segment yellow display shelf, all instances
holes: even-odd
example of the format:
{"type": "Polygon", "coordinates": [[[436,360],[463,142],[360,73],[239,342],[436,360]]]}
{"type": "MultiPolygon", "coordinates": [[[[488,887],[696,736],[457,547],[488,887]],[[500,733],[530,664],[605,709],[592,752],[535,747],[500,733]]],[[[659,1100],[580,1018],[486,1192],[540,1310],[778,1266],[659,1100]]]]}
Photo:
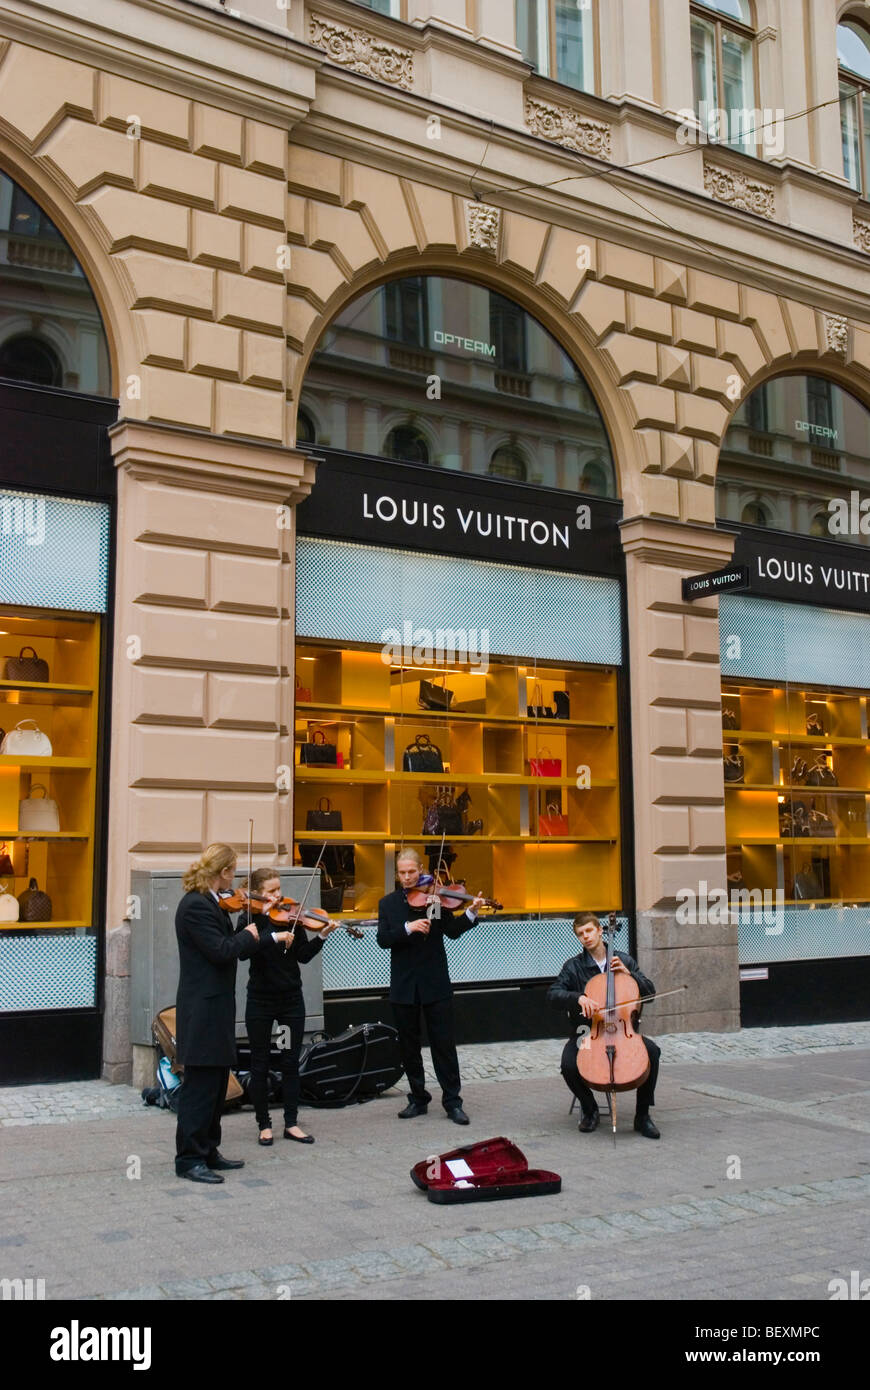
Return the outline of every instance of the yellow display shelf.
{"type": "Polygon", "coordinates": [[[44,922],[0,922],[0,930],[5,930],[56,929],[86,929],[92,926],[91,919],[54,919],[44,922]]]}
{"type": "Polygon", "coordinates": [[[791,734],[787,732],[774,733],[761,731],[723,730],[723,744],[732,744],[743,742],[765,742],[770,744],[811,746],[821,749],[826,746],[858,746],[867,747],[868,742],[865,738],[851,736],[791,734]]]}
{"type": "Polygon", "coordinates": [[[0,679],[0,724],[8,733],[21,721],[32,718],[51,741],[54,753],[46,758],[0,754],[0,827],[0,837],[15,865],[14,886],[18,893],[27,888],[31,877],[51,899],[53,916],[49,922],[0,923],[7,931],[92,928],[98,733],[101,620],[93,615],[69,615],[43,610],[14,610],[4,606],[0,610],[0,671],[28,645],[48,664],[50,681],[40,682],[0,679]],[[58,808],[58,831],[19,831],[19,804],[41,786],[58,808]]]}
{"type": "Polygon", "coordinates": [[[294,731],[297,753],[319,728],[343,759],[343,767],[298,762],[294,768],[295,843],[333,846],[335,873],[351,876],[358,916],[370,917],[385,884],[391,880],[394,855],[401,845],[437,844],[441,831],[424,832],[423,825],[440,788],[449,788],[456,799],[468,788],[467,823],[482,821],[482,832],[446,835],[457,859],[451,870],[487,895],[509,903],[511,912],[575,911],[579,900],[617,907],[621,899],[621,881],[617,677],[615,669],[491,660],[485,672],[467,665],[445,670],[385,664],[380,649],[345,649],[326,643],[298,643],[297,678],[308,699],[297,700],[294,731]],[[447,766],[435,772],[408,772],[402,765],[405,748],[419,737],[428,737],[447,766]],[[420,709],[416,700],[421,680],[448,686],[456,709],[420,709]],[[317,808],[340,814],[342,831],[306,830],[306,820],[317,808]],[[532,777],[529,762],[538,756],[559,760],[562,771],[554,777],[532,777]],[[568,834],[552,837],[540,835],[539,822],[543,814],[564,816],[568,834]],[[558,707],[575,718],[529,718],[526,706],[558,707]],[[578,785],[579,770],[588,768],[589,787],[578,785]]]}
{"type": "Polygon", "coordinates": [[[86,757],[59,757],[54,755],[45,757],[19,757],[13,754],[0,755],[0,767],[10,767],[52,769],[60,770],[71,769],[88,769],[92,767],[92,760],[86,757]]]}
{"type": "MultiPolygon", "coordinates": [[[[512,842],[545,846],[551,843],[565,843],[617,844],[617,836],[538,836],[531,834],[517,835],[470,836],[449,834],[446,838],[450,843],[459,842],[488,845],[512,842]]],[[[397,842],[400,837],[397,831],[389,835],[369,832],[297,831],[295,837],[297,843],[372,843],[397,842]]],[[[425,834],[421,832],[405,833],[403,839],[433,841],[440,839],[440,833],[425,834]]]]}
{"type": "MultiPolygon", "coordinates": [[[[384,784],[398,782],[440,785],[472,785],[562,787],[576,786],[576,776],[546,778],[497,773],[472,773],[445,771],[434,773],[422,773],[398,771],[375,771],[339,769],[331,767],[302,764],[295,767],[295,778],[301,782],[325,782],[351,785],[355,783],[384,784]]],[[[618,785],[614,779],[593,780],[588,790],[612,788],[618,785]]]]}

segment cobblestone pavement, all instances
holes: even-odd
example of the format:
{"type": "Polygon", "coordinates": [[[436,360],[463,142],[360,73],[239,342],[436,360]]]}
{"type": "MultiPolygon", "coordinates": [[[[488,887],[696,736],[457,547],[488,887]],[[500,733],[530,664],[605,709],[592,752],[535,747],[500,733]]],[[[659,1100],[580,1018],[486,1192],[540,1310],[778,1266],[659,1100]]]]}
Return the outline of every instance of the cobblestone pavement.
{"type": "MultiPolygon", "coordinates": [[[[201,1300],[530,1300],[614,1299],[827,1301],[832,1279],[867,1278],[870,1211],[870,1044],[863,1026],[671,1038],[693,1058],[667,1056],[660,1077],[655,1115],[662,1139],[653,1143],[632,1132],[632,1098],[619,1096],[616,1141],[604,1124],[592,1135],[579,1135],[563,1082],[555,1071],[559,1042],[464,1050],[467,1129],[454,1128],[436,1103],[419,1119],[399,1122],[400,1090],[350,1110],[302,1110],[303,1124],[317,1136],[314,1148],[282,1143],[262,1150],[251,1111],[227,1115],[222,1150],[247,1164],[213,1189],[178,1180],[173,1173],[173,1117],[143,1105],[130,1089],[86,1083],[91,1123],[47,1124],[36,1134],[19,1113],[0,1146],[0,1279],[44,1279],[47,1299],[201,1300]],[[408,1170],[422,1158],[503,1133],[521,1146],[531,1166],[560,1173],[562,1192],[533,1200],[438,1207],[412,1186],[408,1170]],[[520,1076],[486,1074],[486,1068],[524,1067],[520,1076]],[[116,1113],[95,1113],[107,1098],[124,1102],[116,1113]]],[[[45,1101],[49,1088],[26,1088],[45,1101]]]]}
{"type": "MultiPolygon", "coordinates": [[[[732,1061],[754,1057],[765,1058],[870,1046],[870,1021],[817,1027],[748,1029],[733,1033],[688,1033],[661,1036],[662,1063],[732,1061]]],[[[0,1127],[99,1119],[138,1112],[142,1107],[140,1093],[132,1088],[98,1081],[0,1088],[0,1127]]],[[[557,1071],[564,1040],[549,1039],[523,1042],[469,1045],[459,1048],[462,1078],[466,1083],[499,1081],[538,1076],[553,1076],[557,1071]]],[[[424,1051],[428,1083],[435,1084],[428,1051],[424,1051]]]]}

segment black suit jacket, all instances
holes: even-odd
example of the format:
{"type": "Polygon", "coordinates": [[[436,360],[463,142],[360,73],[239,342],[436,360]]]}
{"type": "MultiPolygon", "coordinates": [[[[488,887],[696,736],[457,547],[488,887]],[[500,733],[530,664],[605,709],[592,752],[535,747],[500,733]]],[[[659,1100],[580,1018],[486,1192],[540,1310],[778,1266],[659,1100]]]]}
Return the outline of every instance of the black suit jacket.
{"type": "Polygon", "coordinates": [[[209,893],[190,891],[182,898],[176,913],[176,933],[179,947],[180,971],[176,1005],[176,1029],[178,1060],[184,1065],[236,1066],[235,1019],[236,962],[253,954],[260,946],[259,939],[246,930],[235,935],[230,914],[221,908],[209,893]]]}
{"type": "MultiPolygon", "coordinates": [[[[554,1006],[568,1011],[572,1027],[569,1036],[573,1037],[577,1024],[583,1020],[583,1015],[578,1003],[579,996],[584,993],[586,983],[601,973],[597,964],[585,947],[582,952],[566,961],[558,977],[549,988],[546,1000],[554,1006]]],[[[613,954],[623,962],[637,984],[642,997],[655,995],[655,988],[651,980],[642,973],[636,961],[627,953],[615,950],[613,954]]]]}
{"type": "Polygon", "coordinates": [[[430,1003],[449,998],[452,992],[443,937],[456,939],[476,925],[466,915],[456,921],[443,907],[441,920],[433,920],[428,934],[406,932],[404,925],[425,915],[425,911],[408,906],[404,889],[397,889],[380,900],[377,936],[378,945],[391,951],[390,1001],[399,1004],[430,1003]]]}

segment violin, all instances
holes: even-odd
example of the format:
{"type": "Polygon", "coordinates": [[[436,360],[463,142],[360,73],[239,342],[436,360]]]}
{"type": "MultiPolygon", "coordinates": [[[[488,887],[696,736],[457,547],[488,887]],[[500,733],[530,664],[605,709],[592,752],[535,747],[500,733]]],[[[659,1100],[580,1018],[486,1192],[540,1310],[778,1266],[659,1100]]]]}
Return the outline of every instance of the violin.
{"type": "Polygon", "coordinates": [[[364,933],[354,929],[351,925],[335,922],[321,909],[305,907],[300,909],[300,904],[294,899],[289,897],[283,898],[276,902],[266,896],[240,888],[232,891],[227,891],[218,895],[219,905],[228,912],[235,912],[243,910],[253,904],[259,904],[261,909],[267,902],[272,904],[269,909],[268,916],[272,922],[284,926],[292,923],[294,927],[300,922],[307,929],[313,932],[321,932],[328,926],[343,926],[347,933],[356,939],[363,939],[364,933]]]}
{"type": "MultiPolygon", "coordinates": [[[[458,883],[444,884],[436,883],[431,875],[421,875],[417,885],[405,891],[408,904],[415,908],[425,908],[435,898],[448,910],[453,910],[474,901],[477,895],[468,893],[464,884],[458,883]]],[[[504,904],[492,899],[482,898],[481,905],[497,910],[502,910],[504,904]]]]}
{"type": "MultiPolygon", "coordinates": [[[[648,1077],[650,1068],[649,1057],[637,1027],[641,1004],[639,986],[627,971],[615,972],[612,968],[613,953],[612,944],[616,929],[615,913],[611,911],[605,931],[606,951],[605,971],[585,984],[585,995],[594,1001],[596,1007],[591,1021],[591,1031],[578,1048],[577,1064],[581,1077],[591,1089],[611,1093],[639,1088],[648,1077]]],[[[611,1106],[614,1137],[616,1132],[615,1106],[611,1106]]]]}

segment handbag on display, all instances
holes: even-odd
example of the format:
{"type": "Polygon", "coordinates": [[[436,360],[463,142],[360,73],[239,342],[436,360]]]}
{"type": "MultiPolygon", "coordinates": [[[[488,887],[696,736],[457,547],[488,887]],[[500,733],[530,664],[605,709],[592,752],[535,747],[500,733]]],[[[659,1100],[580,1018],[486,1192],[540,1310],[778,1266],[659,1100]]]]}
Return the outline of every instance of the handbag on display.
{"type": "Polygon", "coordinates": [[[13,730],[6,734],[0,747],[0,754],[27,757],[46,757],[52,755],[52,745],[48,736],[41,731],[34,720],[28,719],[19,722],[13,730]]]}
{"type": "Polygon", "coordinates": [[[52,908],[52,903],[48,894],[39,889],[36,878],[30,878],[28,889],[19,895],[20,920],[26,922],[45,922],[51,920],[52,908]]]}
{"type": "Polygon", "coordinates": [[[817,900],[823,896],[823,889],[816,872],[808,865],[795,876],[794,887],[794,898],[800,900],[817,900]]]}
{"type": "Polygon", "coordinates": [[[807,761],[797,756],[793,762],[790,772],[790,782],[793,784],[803,783],[808,771],[808,766],[807,761]]]}
{"type": "Polygon", "coordinates": [[[0,842],[0,878],[10,876],[14,876],[14,867],[9,851],[7,842],[0,842]]]}
{"type": "Polygon", "coordinates": [[[30,833],[56,832],[60,829],[58,805],[56,801],[48,797],[46,789],[42,784],[32,784],[29,797],[19,802],[19,831],[30,833]],[[42,796],[35,796],[36,792],[41,792],[42,796]]]}
{"type": "Polygon", "coordinates": [[[442,772],[444,768],[441,750],[438,746],[433,744],[429,736],[425,734],[418,734],[412,743],[407,746],[403,755],[402,767],[404,771],[417,772],[442,772]]]}
{"type": "Polygon", "coordinates": [[[320,897],[321,908],[330,913],[341,911],[345,887],[344,882],[335,882],[326,870],[322,870],[321,876],[320,897]]]}
{"type": "Polygon", "coordinates": [[[811,837],[835,837],[836,829],[833,822],[828,815],[814,808],[809,811],[808,819],[809,825],[809,832],[811,837]]]}
{"type": "Polygon", "coordinates": [[[819,759],[809,771],[806,776],[806,786],[821,786],[825,785],[838,786],[838,779],[834,773],[823,760],[819,759]]]}
{"type": "Polygon", "coordinates": [[[570,720],[570,698],[567,691],[554,690],[553,694],[553,698],[555,705],[555,717],[561,720],[570,720]]]}
{"type": "Polygon", "coordinates": [[[18,900],[10,893],[6,891],[6,884],[0,884],[0,923],[5,922],[17,922],[19,919],[20,908],[18,900]]]}
{"type": "Polygon", "coordinates": [[[302,685],[298,675],[295,682],[295,697],[296,703],[311,703],[312,699],[312,693],[311,689],[302,685]]]}
{"type": "Polygon", "coordinates": [[[307,810],[306,819],[306,830],[336,831],[341,832],[343,828],[341,811],[332,809],[329,798],[321,797],[316,808],[307,810]]]}
{"type": "Polygon", "coordinates": [[[737,714],[733,709],[725,707],[722,711],[722,728],[728,730],[734,730],[738,728],[737,714]]]}
{"type": "Polygon", "coordinates": [[[21,649],[18,657],[10,657],[6,659],[4,670],[4,679],[12,681],[37,682],[49,682],[49,670],[47,662],[43,659],[39,658],[34,648],[30,646],[26,646],[21,649]],[[31,656],[25,656],[29,652],[31,656]]]}
{"type": "Polygon", "coordinates": [[[817,713],[813,713],[807,716],[806,725],[806,731],[807,735],[816,736],[824,735],[825,732],[821,718],[817,713]]]}
{"type": "Polygon", "coordinates": [[[724,769],[724,780],[728,783],[738,783],[744,781],[745,769],[744,756],[737,754],[728,756],[723,759],[724,769]]]}
{"type": "Polygon", "coordinates": [[[546,813],[540,813],[538,818],[539,834],[544,837],[565,836],[569,835],[568,819],[567,815],[562,813],[556,803],[549,803],[546,809],[546,813]]]}
{"type": "Polygon", "coordinates": [[[338,760],[337,749],[335,745],[328,742],[324,733],[320,730],[316,730],[312,736],[311,740],[302,744],[300,750],[300,763],[308,765],[321,765],[338,766],[338,760]]]}
{"type": "Polygon", "coordinates": [[[545,752],[549,754],[549,749],[540,749],[538,756],[529,758],[530,776],[535,777],[561,777],[562,763],[561,759],[550,756],[542,756],[545,752]]]}
{"type": "Polygon", "coordinates": [[[527,717],[532,718],[541,718],[552,717],[548,707],[544,706],[542,687],[540,683],[536,682],[533,687],[533,703],[527,705],[527,717]]]}
{"type": "Polygon", "coordinates": [[[450,835],[460,835],[464,833],[463,813],[455,798],[451,787],[438,787],[433,801],[426,809],[421,833],[425,835],[445,834],[450,835]]]}
{"type": "Polygon", "coordinates": [[[418,705],[423,709],[437,711],[446,711],[450,709],[455,693],[446,687],[446,677],[444,677],[442,685],[421,679],[419,686],[418,705]]]}

